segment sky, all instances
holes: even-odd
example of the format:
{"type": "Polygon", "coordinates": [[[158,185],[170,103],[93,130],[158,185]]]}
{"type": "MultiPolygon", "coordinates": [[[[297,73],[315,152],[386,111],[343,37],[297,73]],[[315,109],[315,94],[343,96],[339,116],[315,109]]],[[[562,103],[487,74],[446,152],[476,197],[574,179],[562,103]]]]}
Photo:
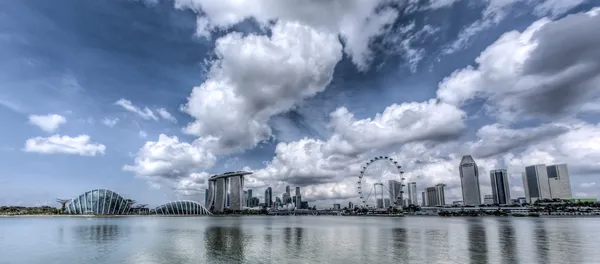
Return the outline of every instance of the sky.
{"type": "MultiPolygon", "coordinates": [[[[0,205],[56,205],[55,198],[70,199],[91,189],[106,188],[151,207],[179,199],[203,201],[207,178],[213,174],[239,170],[253,171],[244,184],[262,199],[266,187],[272,187],[274,196],[281,196],[287,185],[301,187],[303,200],[327,209],[334,203],[359,202],[357,185],[362,166],[375,156],[389,156],[399,163],[407,181],[416,181],[418,191],[438,183],[446,183],[446,201],[462,200],[458,167],[462,155],[472,155],[480,168],[481,195],[491,194],[489,170],[503,168],[509,171],[512,198],[523,196],[521,173],[526,165],[567,163],[574,197],[600,197],[600,62],[600,3],[592,0],[285,0],[65,0],[60,2],[40,0],[9,0],[0,2],[0,205]]],[[[397,171],[383,163],[368,170],[365,183],[401,178],[397,171]]]]}

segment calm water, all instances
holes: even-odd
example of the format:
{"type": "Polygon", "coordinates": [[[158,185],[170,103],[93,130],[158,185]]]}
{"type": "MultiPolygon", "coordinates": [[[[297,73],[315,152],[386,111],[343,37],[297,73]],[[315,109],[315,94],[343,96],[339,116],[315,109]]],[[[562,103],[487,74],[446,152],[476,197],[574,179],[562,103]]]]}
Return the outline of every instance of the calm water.
{"type": "Polygon", "coordinates": [[[0,264],[121,264],[238,263],[344,263],[518,263],[531,264],[600,263],[600,218],[454,218],[420,217],[389,218],[379,217],[291,217],[287,216],[271,217],[254,216],[250,217],[200,217],[196,218],[178,217],[79,218],[65,217],[0,218],[0,264]]]}

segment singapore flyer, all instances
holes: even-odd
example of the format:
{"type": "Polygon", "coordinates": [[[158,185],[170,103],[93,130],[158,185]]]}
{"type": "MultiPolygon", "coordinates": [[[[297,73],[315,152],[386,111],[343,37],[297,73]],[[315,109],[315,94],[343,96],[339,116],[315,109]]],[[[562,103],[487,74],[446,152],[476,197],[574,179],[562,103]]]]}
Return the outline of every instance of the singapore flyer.
{"type": "Polygon", "coordinates": [[[376,208],[380,209],[392,206],[401,206],[402,202],[404,181],[402,168],[397,161],[390,157],[384,156],[379,156],[371,159],[364,164],[361,169],[358,181],[358,192],[363,208],[376,208]]]}

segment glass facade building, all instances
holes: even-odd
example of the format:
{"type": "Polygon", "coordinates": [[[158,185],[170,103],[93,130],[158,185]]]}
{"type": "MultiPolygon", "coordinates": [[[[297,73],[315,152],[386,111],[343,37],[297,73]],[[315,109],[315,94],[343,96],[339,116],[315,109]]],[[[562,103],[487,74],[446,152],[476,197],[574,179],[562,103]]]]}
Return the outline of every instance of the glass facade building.
{"type": "Polygon", "coordinates": [[[68,202],[65,206],[66,213],[71,214],[84,214],[107,215],[112,215],[127,214],[130,210],[131,202],[118,194],[112,191],[104,189],[96,189],[84,193],[68,202]]]}
{"type": "Polygon", "coordinates": [[[176,201],[167,203],[159,206],[154,209],[153,212],[158,215],[206,215],[211,214],[203,205],[197,202],[193,201],[183,200],[179,200],[181,201],[176,201]]]}

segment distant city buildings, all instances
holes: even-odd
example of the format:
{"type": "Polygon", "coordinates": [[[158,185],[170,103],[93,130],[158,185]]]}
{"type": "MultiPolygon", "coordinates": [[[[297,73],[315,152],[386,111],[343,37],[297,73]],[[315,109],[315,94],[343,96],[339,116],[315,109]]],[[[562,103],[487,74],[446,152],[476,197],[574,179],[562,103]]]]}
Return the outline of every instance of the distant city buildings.
{"type": "Polygon", "coordinates": [[[425,206],[427,206],[427,204],[426,193],[424,192],[421,193],[422,197],[422,204],[423,208],[425,206]]]}
{"type": "Polygon", "coordinates": [[[438,184],[435,186],[426,188],[425,195],[426,205],[429,206],[441,206],[445,205],[445,189],[444,191],[445,184],[438,184]]]}
{"type": "Polygon", "coordinates": [[[213,212],[223,212],[227,206],[231,210],[241,210],[243,205],[244,193],[243,189],[244,187],[244,176],[247,175],[252,174],[252,172],[240,171],[230,172],[211,176],[208,180],[208,193],[205,197],[205,204],[207,209],[213,212]]]}
{"type": "Polygon", "coordinates": [[[333,209],[336,210],[340,210],[341,209],[341,205],[339,204],[333,204],[333,209]]]}
{"type": "Polygon", "coordinates": [[[494,200],[494,196],[489,194],[485,195],[484,196],[484,204],[489,205],[491,205],[495,203],[494,200]]]}
{"type": "Polygon", "coordinates": [[[497,169],[490,171],[490,179],[492,191],[492,197],[493,201],[492,204],[506,205],[511,203],[510,192],[510,186],[508,180],[508,174],[506,169],[497,169]]]}
{"type": "Polygon", "coordinates": [[[522,173],[524,190],[527,201],[527,203],[533,203],[538,200],[545,199],[552,199],[556,198],[561,199],[568,199],[572,198],[572,193],[568,169],[566,164],[551,165],[547,166],[544,164],[539,164],[526,167],[524,172],[522,173]]]}
{"type": "Polygon", "coordinates": [[[477,165],[470,154],[463,156],[459,165],[459,171],[461,180],[461,184],[463,203],[466,205],[481,205],[481,199],[479,179],[479,173],[477,165]]]}
{"type": "Polygon", "coordinates": [[[296,187],[295,192],[295,208],[297,209],[301,209],[301,204],[302,200],[301,196],[300,187],[296,187]]]}

